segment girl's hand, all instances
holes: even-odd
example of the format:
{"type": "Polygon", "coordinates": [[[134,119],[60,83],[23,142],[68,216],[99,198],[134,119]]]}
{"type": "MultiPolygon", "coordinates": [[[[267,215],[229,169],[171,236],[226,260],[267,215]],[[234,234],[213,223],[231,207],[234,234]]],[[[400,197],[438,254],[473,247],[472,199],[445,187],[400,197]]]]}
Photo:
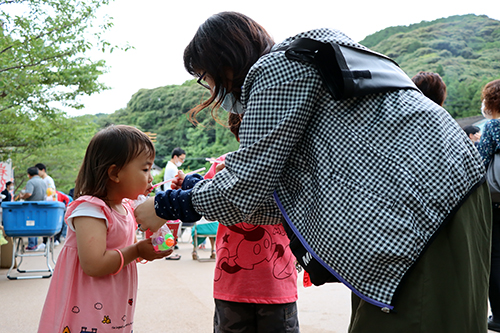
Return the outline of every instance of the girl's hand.
{"type": "Polygon", "coordinates": [[[137,223],[139,224],[142,231],[146,231],[148,229],[154,232],[160,228],[165,222],[165,220],[157,216],[154,205],[155,197],[149,197],[146,201],[135,208],[134,213],[137,223]]]}
{"type": "Polygon", "coordinates": [[[145,239],[147,240],[142,240],[136,243],[138,254],[140,258],[150,261],[163,258],[169,255],[173,252],[173,249],[168,249],[170,250],[164,251],[156,252],[151,242],[151,239],[145,239]]]}
{"type": "Polygon", "coordinates": [[[182,170],[179,170],[177,175],[175,177],[175,181],[174,179],[171,183],[171,189],[175,190],[180,189],[182,188],[183,180],[184,182],[185,175],[182,170]]]}

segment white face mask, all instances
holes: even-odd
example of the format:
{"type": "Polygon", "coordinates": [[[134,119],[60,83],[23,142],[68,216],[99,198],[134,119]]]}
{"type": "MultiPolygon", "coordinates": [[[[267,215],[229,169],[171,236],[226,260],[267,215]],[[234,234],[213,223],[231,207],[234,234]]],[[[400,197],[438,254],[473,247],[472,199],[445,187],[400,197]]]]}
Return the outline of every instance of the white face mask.
{"type": "Polygon", "coordinates": [[[481,107],[481,112],[483,116],[487,119],[492,119],[492,115],[489,115],[485,113],[485,105],[483,100],[481,107]]]}
{"type": "MultiPolygon", "coordinates": [[[[225,95],[224,99],[221,104],[221,106],[225,111],[236,114],[244,114],[245,110],[241,102],[236,100],[236,99],[232,93],[229,93],[225,95]]],[[[224,87],[222,91],[221,90],[221,95],[223,95],[225,91],[224,87]]]]}
{"type": "Polygon", "coordinates": [[[14,190],[14,186],[10,186],[9,188],[9,192],[10,191],[14,190]]]}
{"type": "Polygon", "coordinates": [[[179,161],[174,163],[177,167],[180,167],[182,164],[183,163],[179,161]]]}

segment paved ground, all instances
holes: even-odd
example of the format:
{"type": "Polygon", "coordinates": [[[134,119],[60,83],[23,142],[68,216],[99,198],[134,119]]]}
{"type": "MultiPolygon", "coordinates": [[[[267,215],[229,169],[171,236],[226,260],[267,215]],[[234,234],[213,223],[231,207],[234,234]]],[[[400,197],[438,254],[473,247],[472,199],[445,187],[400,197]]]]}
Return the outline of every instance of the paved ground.
{"type": "MultiPolygon", "coordinates": [[[[177,252],[183,256],[179,261],[160,260],[139,266],[139,288],[134,327],[134,333],[157,332],[186,332],[207,333],[212,332],[213,306],[212,290],[214,262],[202,262],[191,260],[191,244],[182,241],[177,252]]],[[[301,283],[303,274],[299,274],[299,298],[298,302],[300,326],[303,333],[322,333],[347,332],[350,312],[350,292],[340,284],[330,284],[320,287],[304,288],[301,283]]],[[[7,269],[0,269],[0,333],[36,332],[50,279],[7,280],[7,269]]],[[[22,269],[43,268],[45,261],[44,257],[24,258],[22,269]]],[[[201,258],[208,258],[210,254],[209,250],[199,252],[201,258]]],[[[56,255],[62,246],[56,247],[56,255]]]]}
{"type": "MultiPolygon", "coordinates": [[[[139,266],[139,287],[134,326],[134,333],[159,332],[192,333],[212,333],[213,304],[212,289],[214,262],[199,262],[191,259],[192,246],[187,242],[187,237],[183,237],[184,242],[179,243],[180,248],[177,252],[183,256],[179,261],[160,260],[139,266]]],[[[340,284],[329,284],[319,287],[304,288],[301,283],[303,274],[299,274],[299,297],[298,304],[301,333],[336,333],[347,332],[350,313],[350,293],[347,288],[340,284]]],[[[7,280],[7,269],[0,269],[0,333],[36,332],[50,279],[7,280]]],[[[43,268],[46,260],[42,257],[25,258],[22,265],[23,269],[43,268]]],[[[199,250],[200,258],[209,258],[210,250],[199,250]]],[[[55,251],[56,256],[63,245],[59,245],[55,251]]]]}

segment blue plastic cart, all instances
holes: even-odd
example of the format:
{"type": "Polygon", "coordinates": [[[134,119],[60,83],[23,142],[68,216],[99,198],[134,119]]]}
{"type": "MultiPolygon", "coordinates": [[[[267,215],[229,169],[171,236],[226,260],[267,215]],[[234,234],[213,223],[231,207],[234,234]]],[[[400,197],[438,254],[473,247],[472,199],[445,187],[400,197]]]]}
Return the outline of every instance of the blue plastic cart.
{"type": "Polygon", "coordinates": [[[13,238],[13,247],[12,264],[6,276],[11,280],[20,279],[47,278],[52,277],[53,269],[49,261],[49,253],[54,266],[55,264],[53,252],[54,246],[53,236],[61,230],[65,209],[64,203],[52,201],[24,201],[20,202],[1,202],[3,223],[5,234],[13,238]],[[49,237],[49,241],[44,252],[26,252],[24,244],[23,237],[39,237],[37,236],[49,237]],[[35,257],[38,256],[45,256],[47,268],[41,269],[23,270],[20,268],[24,257],[35,257]],[[12,276],[11,273],[19,256],[20,260],[17,266],[17,272],[21,274],[12,276]],[[43,272],[46,274],[40,275],[22,274],[29,273],[39,273],[43,272]]]}

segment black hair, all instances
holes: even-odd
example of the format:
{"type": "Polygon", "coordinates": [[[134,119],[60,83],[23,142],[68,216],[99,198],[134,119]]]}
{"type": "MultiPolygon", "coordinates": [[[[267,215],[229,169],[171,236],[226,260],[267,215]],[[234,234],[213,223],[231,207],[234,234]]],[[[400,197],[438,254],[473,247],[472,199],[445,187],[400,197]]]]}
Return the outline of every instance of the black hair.
{"type": "Polygon", "coordinates": [[[470,125],[463,128],[468,137],[471,133],[473,135],[479,132],[480,132],[480,128],[476,126],[470,125]]]}
{"type": "Polygon", "coordinates": [[[34,176],[39,174],[39,169],[36,167],[30,167],[27,169],[27,173],[31,176],[34,176]]]}
{"type": "Polygon", "coordinates": [[[44,164],[40,163],[39,163],[34,166],[40,170],[46,170],[46,166],[44,164]]]}
{"type": "Polygon", "coordinates": [[[171,157],[173,158],[175,156],[180,156],[184,154],[185,156],[186,152],[182,149],[183,148],[177,147],[173,149],[171,157]]]}

